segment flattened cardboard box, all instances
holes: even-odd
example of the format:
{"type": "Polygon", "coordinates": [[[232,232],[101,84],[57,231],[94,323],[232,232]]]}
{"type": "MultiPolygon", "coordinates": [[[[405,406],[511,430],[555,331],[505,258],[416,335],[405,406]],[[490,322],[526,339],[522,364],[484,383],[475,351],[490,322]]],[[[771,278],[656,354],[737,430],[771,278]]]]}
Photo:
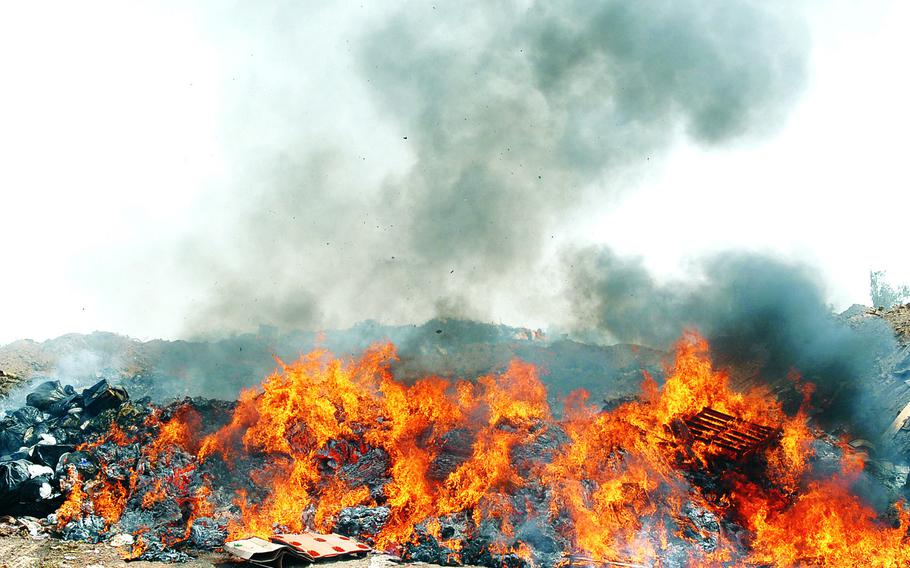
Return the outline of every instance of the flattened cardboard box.
{"type": "Polygon", "coordinates": [[[251,563],[272,568],[282,568],[286,559],[296,563],[300,561],[312,562],[325,558],[335,558],[345,556],[361,555],[370,551],[370,547],[348,537],[332,533],[326,534],[306,532],[297,534],[282,534],[271,536],[271,542],[257,537],[228,542],[224,546],[224,550],[251,563]]]}
{"type": "Polygon", "coordinates": [[[290,554],[296,556],[296,553],[285,546],[281,544],[272,542],[256,537],[245,539],[225,543],[224,548],[226,552],[243,559],[253,564],[274,568],[283,568],[284,562],[284,557],[290,554]]]}
{"type": "Polygon", "coordinates": [[[285,544],[293,548],[299,553],[310,557],[314,560],[348,555],[354,555],[368,552],[370,548],[364,544],[358,542],[351,538],[333,533],[323,534],[307,532],[296,534],[281,534],[275,535],[270,539],[274,542],[285,544]]]}

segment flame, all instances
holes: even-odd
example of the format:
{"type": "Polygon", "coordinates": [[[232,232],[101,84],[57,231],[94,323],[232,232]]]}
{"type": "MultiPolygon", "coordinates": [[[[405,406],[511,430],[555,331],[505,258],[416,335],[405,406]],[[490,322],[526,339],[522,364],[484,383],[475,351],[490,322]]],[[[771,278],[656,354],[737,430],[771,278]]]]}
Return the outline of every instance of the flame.
{"type": "Polygon", "coordinates": [[[80,451],[90,451],[105,443],[110,442],[117,444],[119,446],[124,446],[135,443],[136,439],[128,436],[116,422],[112,422],[110,427],[104,435],[99,437],[93,441],[80,444],[76,449],[80,451]]]}
{"type": "Polygon", "coordinates": [[[62,529],[66,524],[75,519],[81,518],[84,512],[84,504],[86,496],[83,490],[83,483],[79,474],[74,465],[68,465],[67,470],[66,484],[69,492],[64,502],[58,509],[56,513],[58,529],[62,529]]]}
{"type": "MultiPolygon", "coordinates": [[[[849,491],[863,464],[845,452],[844,472],[835,479],[815,480],[812,470],[812,442],[820,435],[809,426],[807,407],[813,388],[794,374],[791,378],[804,395],[804,405],[791,417],[766,388],[733,391],[726,373],[713,367],[707,342],[695,333],[686,333],[675,346],[675,358],[662,385],[645,373],[640,398],[605,412],[590,402],[582,390],[567,396],[562,419],[555,419],[534,366],[514,360],[505,370],[466,382],[427,377],[408,385],[395,380],[389,367],[397,356],[391,343],[373,346],[357,359],[339,359],[320,348],[291,363],[282,362],[259,388],[243,391],[227,423],[202,437],[200,415],[185,405],[165,421],[151,420],[159,435],[141,450],[148,463],[171,466],[174,474],[143,490],[143,506],[177,496],[187,508],[186,535],[196,518],[216,515],[210,482],[190,492],[189,479],[210,460],[221,460],[243,477],[233,498],[238,512],[228,523],[229,537],[270,536],[276,531],[332,530],[342,509],[356,505],[387,506],[391,515],[374,540],[378,549],[397,550],[426,533],[451,551],[449,561],[460,563],[462,540],[442,537],[440,519],[452,514],[497,525],[501,539],[488,545],[491,554],[512,555],[533,564],[533,546],[516,537],[516,527],[534,517],[552,526],[577,556],[601,564],[660,565],[678,539],[700,539],[707,545],[691,547],[689,566],[743,565],[906,566],[910,560],[907,533],[910,515],[898,504],[896,526],[888,525],[849,491]],[[720,444],[683,438],[672,428],[708,408],[779,433],[776,443],[760,447],[747,466],[731,465],[720,444]],[[353,482],[345,470],[378,453],[388,462],[388,482],[376,488],[353,482]],[[435,465],[453,432],[470,441],[457,463],[441,475],[435,465]],[[195,454],[197,463],[176,468],[170,454],[176,447],[195,454]],[[750,532],[734,542],[720,526],[721,519],[737,523],[750,532]],[[516,500],[516,495],[535,490],[546,496],[542,505],[516,500]],[[266,465],[247,474],[238,466],[254,456],[266,465]],[[692,479],[711,474],[717,483],[705,489],[692,479]],[[715,519],[716,530],[692,521],[698,516],[715,519]],[[521,458],[530,447],[535,457],[521,458]]],[[[92,492],[77,479],[57,519],[75,518],[88,494],[97,509],[109,507],[105,519],[118,517],[125,494],[138,491],[135,483],[110,482],[107,492],[92,492]]]]}
{"type": "Polygon", "coordinates": [[[898,503],[898,522],[896,527],[878,526],[876,513],[849,492],[849,476],[823,481],[812,482],[789,509],[775,512],[761,507],[751,515],[747,523],[755,535],[749,560],[756,563],[778,566],[794,566],[799,565],[897,567],[910,565],[910,547],[907,542],[907,533],[910,526],[910,512],[898,503]]]}
{"type": "Polygon", "coordinates": [[[124,560],[135,560],[140,558],[144,554],[148,547],[148,546],[142,536],[148,533],[149,529],[146,527],[141,527],[134,535],[134,542],[129,551],[121,554],[124,560]]]}
{"type": "MultiPolygon", "coordinates": [[[[192,443],[201,420],[197,412],[185,405],[178,408],[166,423],[159,420],[160,409],[155,409],[145,422],[145,426],[157,432],[151,442],[140,446],[141,457],[125,479],[114,477],[103,459],[99,459],[99,473],[94,479],[83,481],[74,466],[69,465],[66,479],[61,488],[69,494],[57,512],[57,526],[60,530],[71,521],[80,519],[89,514],[94,514],[103,518],[108,528],[119,521],[130,499],[135,496],[140,497],[141,506],[147,510],[164,501],[172,499],[183,505],[189,505],[190,512],[187,518],[184,539],[188,537],[193,523],[198,517],[211,515],[214,510],[209,498],[212,488],[200,485],[190,497],[190,479],[196,468],[195,463],[178,467],[172,463],[174,450],[192,443]],[[157,465],[159,461],[164,463],[163,474],[153,478],[152,483],[140,484],[140,474],[157,465]]],[[[106,443],[123,447],[139,443],[137,437],[129,435],[115,422],[105,434],[77,448],[82,451],[93,451],[106,443]]],[[[138,538],[128,558],[135,558],[142,554],[146,545],[137,536],[150,531],[145,527],[141,532],[133,535],[138,538]]],[[[177,544],[179,538],[166,544],[177,544]]],[[[94,453],[96,458],[104,454],[94,453]]]]}
{"type": "Polygon", "coordinates": [[[383,491],[393,515],[376,540],[379,547],[390,547],[410,540],[418,523],[435,516],[472,509],[478,516],[488,509],[491,515],[508,516],[507,501],[495,497],[523,483],[511,464],[510,451],[519,441],[528,438],[531,425],[551,419],[545,391],[532,366],[515,361],[502,375],[481,377],[476,384],[465,382],[452,383],[432,376],[407,387],[393,379],[387,365],[396,356],[391,345],[379,345],[368,351],[360,361],[345,363],[328,357],[325,351],[316,351],[289,365],[282,363],[281,371],[268,377],[260,394],[243,393],[230,424],[202,440],[198,456],[204,460],[218,454],[231,462],[241,451],[275,454],[272,465],[256,477],[257,485],[270,488],[264,499],[254,501],[244,492],[237,496],[242,518],[228,527],[232,536],[254,534],[268,537],[279,526],[293,531],[305,528],[300,512],[315,505],[315,529],[331,529],[335,515],[342,507],[372,503],[367,487],[349,487],[343,480],[319,469],[326,455],[342,463],[346,456],[335,455],[335,447],[344,440],[363,450],[380,447],[390,457],[392,478],[383,491]],[[439,437],[454,428],[467,428],[475,434],[472,455],[442,483],[432,483],[427,476],[428,467],[438,453],[439,437]]]}
{"type": "Polygon", "coordinates": [[[157,463],[162,456],[169,457],[174,447],[181,447],[185,448],[195,440],[195,433],[200,430],[202,420],[198,413],[188,405],[185,404],[177,408],[170,419],[163,423],[158,420],[158,413],[153,413],[147,421],[147,425],[158,426],[158,434],[154,441],[144,452],[152,464],[157,463]]]}
{"type": "Polygon", "coordinates": [[[104,518],[107,526],[114,524],[119,520],[125,508],[128,494],[127,490],[120,481],[103,478],[86,484],[86,491],[91,497],[94,513],[104,518]]]}

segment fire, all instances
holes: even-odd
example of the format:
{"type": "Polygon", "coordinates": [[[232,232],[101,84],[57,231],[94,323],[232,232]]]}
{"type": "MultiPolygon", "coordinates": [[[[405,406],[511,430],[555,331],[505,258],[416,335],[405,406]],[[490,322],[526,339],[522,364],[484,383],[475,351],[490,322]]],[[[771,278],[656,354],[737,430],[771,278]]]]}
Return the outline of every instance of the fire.
{"type": "Polygon", "coordinates": [[[65,501],[57,510],[57,526],[63,528],[69,521],[80,518],[87,512],[91,512],[103,518],[108,527],[119,519],[126,504],[127,490],[118,482],[103,478],[84,483],[75,468],[70,466],[68,474],[69,493],[65,501]]]}
{"type": "MultiPolygon", "coordinates": [[[[189,493],[188,477],[211,460],[220,460],[241,478],[233,496],[238,512],[227,525],[230,537],[262,536],[311,529],[331,531],[342,509],[359,505],[388,507],[390,515],[375,538],[376,548],[394,550],[427,534],[448,549],[451,562],[458,562],[465,541],[441,533],[440,519],[458,514],[478,525],[494,523],[501,538],[487,547],[492,554],[534,562],[533,543],[522,541],[516,528],[533,519],[552,527],[571,552],[592,562],[658,565],[671,551],[673,539],[700,539],[687,560],[691,566],[749,565],[906,566],[910,561],[910,514],[899,505],[896,524],[888,525],[849,491],[851,476],[862,469],[845,457],[845,473],[835,479],[817,480],[812,471],[812,441],[817,437],[806,416],[812,385],[797,382],[805,395],[804,407],[792,417],[766,389],[733,391],[726,373],[713,367],[706,340],[690,332],[677,343],[675,358],[662,385],[646,374],[639,399],[606,411],[588,402],[587,392],[575,392],[566,399],[562,418],[555,418],[535,367],[516,360],[501,372],[465,382],[428,377],[408,385],[395,380],[389,367],[397,355],[391,344],[375,345],[356,360],[340,360],[319,349],[292,363],[283,363],[259,388],[243,391],[227,423],[204,434],[199,414],[188,407],[176,410],[168,420],[154,423],[159,435],[141,451],[148,465],[168,465],[175,473],[157,486],[143,488],[144,506],[176,496],[187,506],[186,535],[195,519],[217,515],[213,494],[224,489],[207,480],[202,488],[189,493]],[[685,437],[685,421],[709,411],[742,425],[773,433],[773,443],[755,445],[755,455],[735,461],[715,439],[685,437]],[[385,484],[375,486],[352,481],[348,471],[368,455],[387,464],[385,484]],[[457,462],[442,466],[437,462],[447,444],[466,444],[457,462]],[[746,550],[720,526],[724,521],[746,527],[746,550]],[[173,448],[194,454],[196,461],[184,466],[170,465],[173,448]],[[241,471],[237,465],[254,456],[263,457],[264,467],[241,471]],[[713,484],[699,483],[709,475],[713,484]]],[[[99,513],[114,523],[136,483],[111,482],[104,492],[94,493],[74,478],[74,489],[57,516],[62,520],[79,516],[87,492],[99,513]]]]}
{"type": "Polygon", "coordinates": [[[127,490],[119,481],[107,479],[104,479],[92,484],[87,484],[86,491],[91,495],[95,513],[103,518],[108,526],[119,520],[126,505],[127,494],[127,490]]]}
{"type": "Polygon", "coordinates": [[[152,414],[148,422],[159,427],[159,434],[145,453],[151,463],[156,463],[163,456],[168,457],[171,450],[174,446],[185,447],[195,439],[194,432],[198,432],[201,427],[201,417],[190,407],[185,405],[178,408],[172,417],[163,424],[159,421],[157,413],[152,414]]]}
{"type": "Polygon", "coordinates": [[[57,525],[60,529],[70,521],[82,517],[85,498],[82,481],[75,467],[71,465],[68,467],[67,478],[67,483],[69,492],[65,501],[58,509],[56,513],[57,517],[57,525]]]}
{"type": "Polygon", "coordinates": [[[318,350],[268,378],[259,397],[244,393],[231,422],[202,441],[199,456],[201,460],[217,454],[231,461],[238,451],[274,453],[278,459],[257,478],[257,484],[271,488],[263,501],[251,503],[247,494],[238,495],[242,518],[230,526],[231,535],[254,534],[268,536],[276,526],[302,531],[301,511],[311,505],[316,506],[315,529],[329,530],[336,514],[342,507],[372,503],[367,487],[348,487],[342,479],[319,469],[325,455],[341,442],[383,449],[391,460],[392,481],[384,489],[393,516],[376,541],[386,548],[410,539],[417,524],[432,517],[472,509],[479,515],[485,508],[505,518],[507,512],[494,512],[505,501],[495,496],[523,483],[510,462],[510,450],[520,441],[529,437],[529,427],[551,419],[545,391],[532,366],[515,361],[502,375],[482,377],[474,384],[463,382],[453,384],[433,376],[406,387],[392,378],[387,365],[395,356],[391,344],[372,348],[359,363],[345,365],[318,350]],[[436,456],[440,436],[459,427],[474,432],[473,454],[440,484],[427,479],[427,469],[436,456]]]}
{"type": "Polygon", "coordinates": [[[874,528],[876,521],[875,512],[862,504],[839,483],[818,482],[810,485],[805,493],[799,497],[791,508],[776,514],[760,509],[750,521],[755,533],[750,561],[780,566],[811,565],[836,566],[908,566],[910,555],[906,542],[907,529],[910,525],[910,514],[902,512],[898,528],[874,528]]]}
{"type": "Polygon", "coordinates": [[[120,446],[124,446],[133,443],[137,440],[128,436],[116,422],[113,422],[105,435],[97,438],[94,442],[82,444],[76,448],[81,451],[91,450],[96,448],[102,444],[108,442],[112,442],[120,446]]]}

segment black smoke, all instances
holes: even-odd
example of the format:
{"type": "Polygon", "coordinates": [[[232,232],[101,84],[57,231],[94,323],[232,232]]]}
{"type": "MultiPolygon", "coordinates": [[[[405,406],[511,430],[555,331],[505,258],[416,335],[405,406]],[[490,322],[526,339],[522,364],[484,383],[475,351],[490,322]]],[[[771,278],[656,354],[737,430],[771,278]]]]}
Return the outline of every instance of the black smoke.
{"type": "Polygon", "coordinates": [[[782,385],[793,370],[817,387],[813,402],[829,420],[845,420],[861,431],[864,424],[854,419],[874,393],[873,384],[878,372],[878,360],[895,350],[894,333],[882,321],[871,321],[862,326],[850,326],[845,319],[836,317],[825,301],[824,287],[810,267],[755,253],[724,253],[702,258],[693,264],[691,273],[678,280],[659,282],[646,270],[639,259],[622,257],[604,247],[576,251],[571,261],[573,305],[581,328],[602,330],[614,340],[640,343],[667,350],[685,329],[695,329],[709,340],[714,356],[725,365],[752,373],[765,384],[782,385]]]}

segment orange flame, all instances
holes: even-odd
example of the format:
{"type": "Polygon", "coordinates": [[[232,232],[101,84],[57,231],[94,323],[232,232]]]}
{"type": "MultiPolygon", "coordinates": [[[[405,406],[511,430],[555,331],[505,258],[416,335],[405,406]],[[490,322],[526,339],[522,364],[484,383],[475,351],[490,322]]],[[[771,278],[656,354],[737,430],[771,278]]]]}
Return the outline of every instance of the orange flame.
{"type": "MultiPolygon", "coordinates": [[[[906,566],[910,561],[907,533],[910,514],[899,509],[897,526],[887,526],[849,490],[849,478],[863,467],[845,458],[845,473],[835,480],[812,480],[812,443],[817,437],[809,426],[806,408],[813,387],[794,378],[805,397],[804,406],[791,418],[766,388],[734,392],[725,373],[712,367],[707,341],[689,332],[676,344],[676,357],[662,386],[646,374],[640,398],[606,412],[588,403],[588,394],[580,390],[566,398],[563,419],[554,419],[535,367],[515,360],[501,373],[481,377],[473,382],[427,377],[409,385],[396,381],[389,368],[396,355],[392,344],[374,345],[357,360],[339,360],[321,348],[277,369],[259,388],[243,391],[228,424],[199,440],[199,416],[189,409],[177,411],[143,453],[151,463],[168,463],[170,447],[194,452],[201,463],[220,458],[229,466],[252,455],[268,456],[267,465],[251,474],[255,495],[239,489],[234,499],[240,513],[228,525],[229,537],[270,536],[276,531],[331,530],[344,507],[382,503],[392,511],[376,539],[377,549],[395,549],[413,540],[419,527],[452,551],[451,561],[460,561],[460,542],[442,537],[439,518],[455,513],[498,524],[503,541],[491,543],[492,554],[513,554],[532,563],[533,549],[514,537],[514,527],[532,514],[543,514],[576,553],[596,563],[660,564],[671,548],[671,539],[700,538],[711,545],[691,547],[690,566],[717,566],[735,563],[836,566],[906,566]],[[761,484],[735,464],[717,472],[720,490],[702,491],[687,474],[712,468],[724,455],[718,444],[679,438],[671,426],[707,408],[781,432],[778,440],[749,465],[765,483],[761,484]],[[378,493],[345,477],[343,468],[374,449],[387,456],[389,480],[378,493]],[[461,430],[471,441],[470,449],[443,479],[430,474],[449,433],[461,430]],[[692,512],[738,523],[749,531],[747,553],[720,530],[696,526],[689,516],[692,512]],[[515,455],[555,432],[569,441],[551,446],[546,456],[521,465],[515,455]],[[543,512],[514,506],[515,492],[540,486],[549,499],[543,512]]],[[[192,507],[186,533],[196,517],[215,515],[208,485],[186,500],[192,507]]],[[[144,493],[150,507],[166,493],[168,483],[179,483],[189,470],[177,470],[173,480],[144,493]]],[[[78,483],[57,518],[71,518],[81,509],[78,483]]],[[[112,511],[121,503],[116,488],[133,491],[116,483],[109,491],[112,511]]]]}

